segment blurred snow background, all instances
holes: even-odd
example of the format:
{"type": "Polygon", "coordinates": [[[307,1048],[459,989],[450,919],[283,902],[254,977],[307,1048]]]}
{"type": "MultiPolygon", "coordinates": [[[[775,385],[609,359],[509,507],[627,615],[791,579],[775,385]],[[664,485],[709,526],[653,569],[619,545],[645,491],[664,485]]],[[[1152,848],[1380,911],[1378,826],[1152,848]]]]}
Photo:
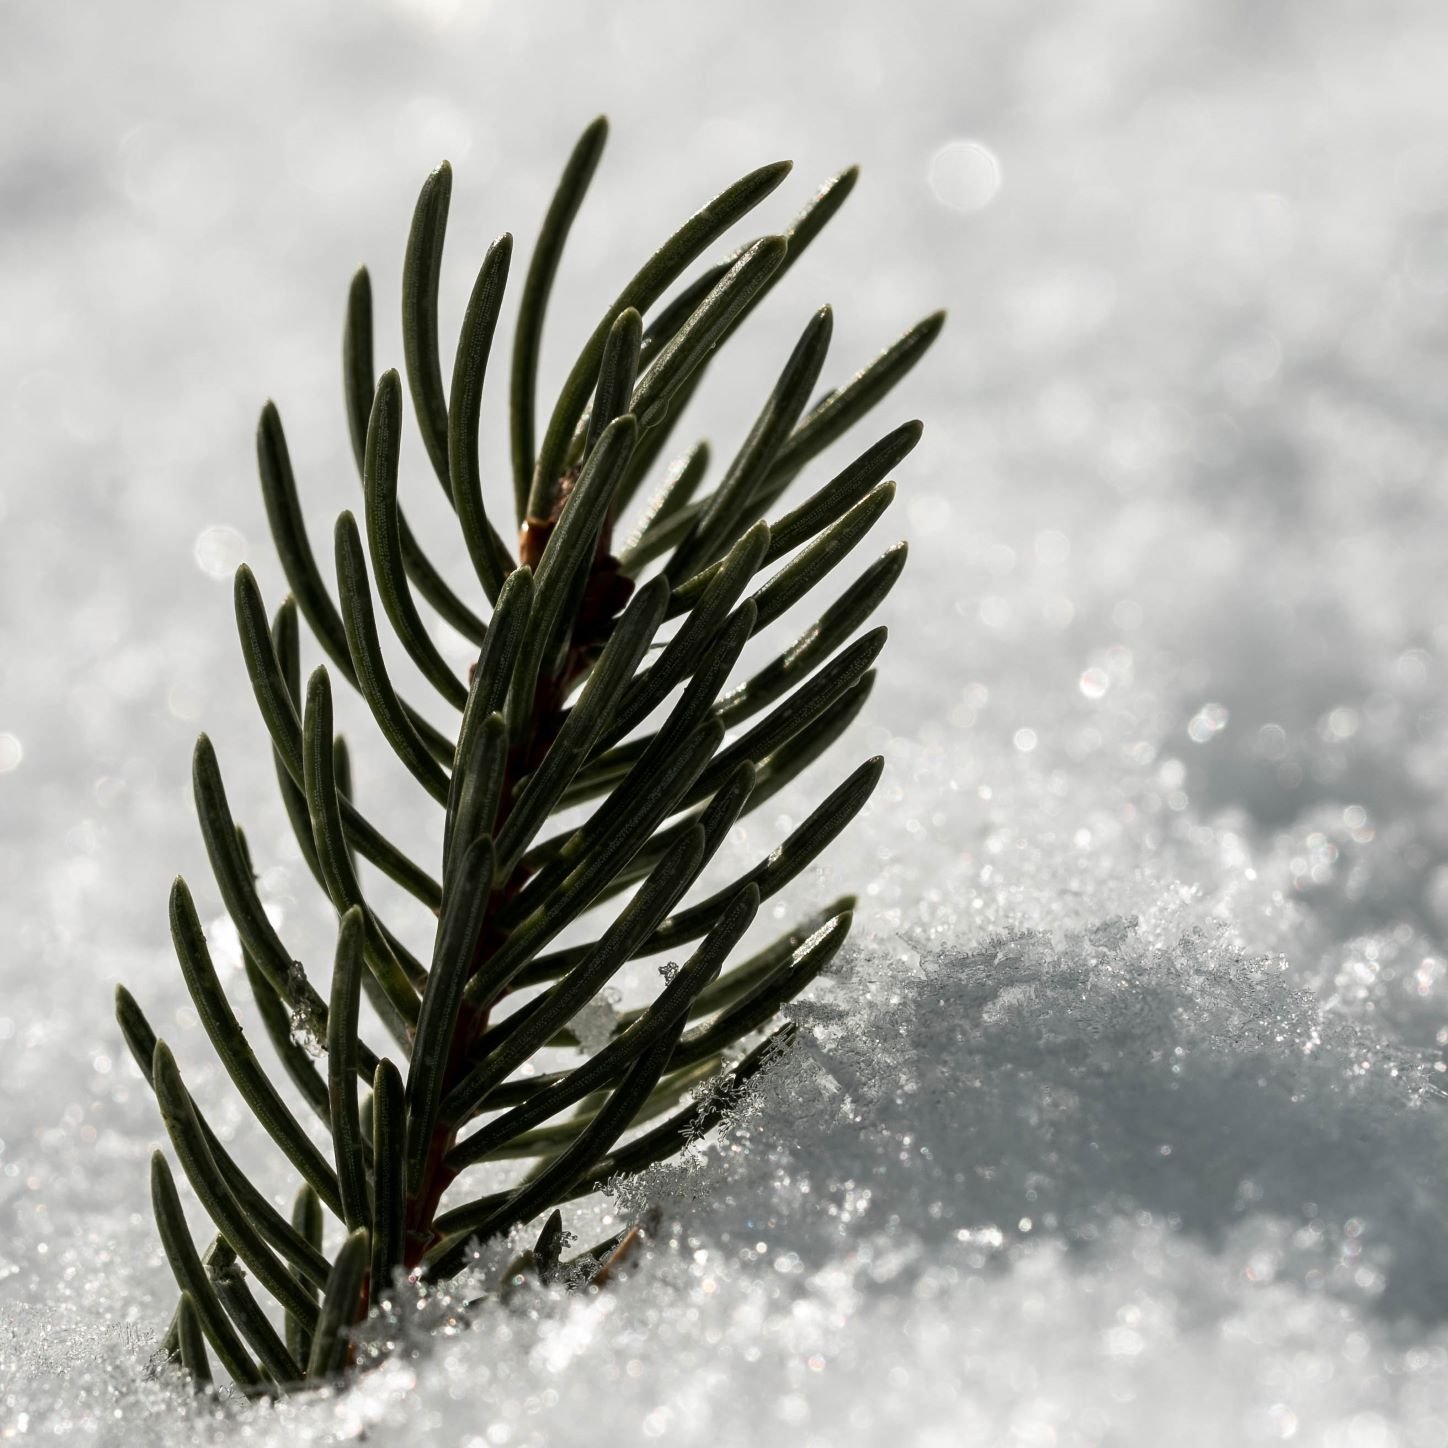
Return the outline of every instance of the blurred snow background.
{"type": "MultiPolygon", "coordinates": [[[[1437,1085],[1448,1028],[1448,589],[1443,421],[1448,378],[1448,28],[1433,0],[1014,3],[639,3],[49,4],[0,5],[0,537],[0,1438],[12,1441],[523,1444],[1292,1444],[1405,1448],[1448,1438],[1448,1107],[1437,1085]],[[784,902],[795,914],[849,887],[865,892],[850,954],[799,1010],[804,1043],[734,1130],[693,1168],[646,1184],[666,1209],[663,1236],[625,1285],[593,1300],[538,1300],[390,1366],[341,1398],[212,1414],[135,1377],[175,1296],[150,1222],[144,1161],[161,1128],[110,1021],[111,985],[125,978],[173,1042],[221,1127],[240,1124],[186,1003],[164,932],[165,887],[178,868],[219,916],[188,803],[191,738],[211,731],[293,949],[323,959],[330,925],[289,845],[232,633],[229,574],[245,557],[274,601],[281,589],[253,477],[251,427],[264,396],[280,403],[317,538],[354,495],[336,360],[350,270],[368,261],[379,303],[378,366],[398,361],[395,294],[405,228],[420,179],[444,155],[457,167],[444,300],[456,319],[485,242],[510,227],[525,251],[576,131],[602,109],[615,129],[550,310],[544,390],[632,264],[677,220],[747,167],[789,154],[797,172],[764,213],[779,225],[820,178],[855,160],[865,176],[848,208],[719,365],[690,425],[725,448],[813,306],[836,303],[835,379],[937,304],[953,317],[936,351],[858,442],[913,414],[929,425],[877,542],[911,538],[882,686],[847,746],[739,832],[733,862],[752,860],[855,758],[882,748],[891,766],[867,818],[784,902]]],[[[463,562],[414,448],[409,509],[450,565],[463,562]]],[[[379,810],[416,803],[388,759],[363,751],[358,784],[379,810]]],[[[237,1148],[280,1191],[287,1174],[247,1130],[237,1148]]],[[[501,365],[485,402],[493,458],[503,458],[501,365]]],[[[606,1232],[606,1200],[577,1229],[606,1232]]]]}

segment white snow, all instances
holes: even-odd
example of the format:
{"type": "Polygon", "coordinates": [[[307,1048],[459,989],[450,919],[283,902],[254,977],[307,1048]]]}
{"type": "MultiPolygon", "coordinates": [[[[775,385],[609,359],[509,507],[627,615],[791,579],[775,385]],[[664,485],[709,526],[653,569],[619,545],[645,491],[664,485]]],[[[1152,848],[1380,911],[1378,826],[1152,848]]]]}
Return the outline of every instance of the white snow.
{"type": "MultiPolygon", "coordinates": [[[[11,0],[0,46],[0,421],[0,630],[0,1440],[81,1443],[560,1445],[1237,1445],[1439,1448],[1448,1433],[1448,571],[1444,417],[1448,417],[1448,31],[1433,0],[1181,0],[976,0],[503,5],[450,0],[217,7],[153,0],[75,7],[11,0]],[[139,995],[236,1153],[280,1199],[289,1173],[243,1117],[189,1009],[164,931],[168,879],[187,874],[228,978],[245,988],[190,812],[187,757],[196,730],[212,733],[278,928],[321,980],[332,928],[288,837],[232,633],[229,572],[245,556],[274,602],[281,586],[252,472],[251,426],[266,395],[281,406],[321,556],[332,516],[356,502],[337,377],[342,301],[354,265],[373,267],[380,366],[397,363],[396,279],[415,187],[444,154],[458,171],[443,286],[455,321],[486,242],[511,227],[524,254],[572,137],[600,109],[615,129],[550,310],[544,382],[554,381],[627,272],[675,221],[747,167],[786,154],[798,168],[763,223],[778,226],[824,175],[859,159],[859,194],[719,364],[690,424],[727,450],[813,306],[835,302],[834,380],[937,304],[953,313],[942,343],[857,443],[914,414],[928,425],[874,546],[911,538],[880,687],[845,745],[736,831],[726,865],[758,859],[856,759],[885,752],[886,780],[847,838],[763,913],[775,929],[849,888],[862,894],[852,946],[795,1011],[802,1037],[726,1132],[569,1220],[584,1245],[648,1202],[663,1209],[659,1239],[602,1295],[524,1294],[466,1328],[451,1299],[407,1300],[372,1332],[406,1346],[349,1391],[281,1405],[205,1404],[139,1374],[175,1299],[150,1216],[145,1163],[162,1130],[109,1014],[117,979],[139,995]]],[[[426,807],[347,700],[359,785],[379,817],[424,820],[426,807]]],[[[407,507],[456,580],[467,562],[413,444],[407,507]]],[[[485,406],[492,498],[503,497],[505,363],[495,362],[485,406]]],[[[658,962],[643,963],[627,1001],[659,988],[658,962]]]]}

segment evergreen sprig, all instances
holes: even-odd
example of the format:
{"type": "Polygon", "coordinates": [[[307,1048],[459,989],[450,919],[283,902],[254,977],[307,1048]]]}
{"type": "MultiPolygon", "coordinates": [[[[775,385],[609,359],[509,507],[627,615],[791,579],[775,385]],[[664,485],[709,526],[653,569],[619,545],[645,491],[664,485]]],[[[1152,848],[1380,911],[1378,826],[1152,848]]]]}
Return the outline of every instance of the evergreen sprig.
{"type": "MultiPolygon", "coordinates": [[[[344,511],[334,527],[335,588],[324,575],[308,537],[279,412],[268,402],[258,428],[258,463],[270,526],[291,592],[270,618],[251,570],[238,569],[234,601],[241,648],[300,853],[340,919],[326,999],[269,920],[211,742],[199,738],[192,776],[202,835],[267,1039],[292,1090],[284,1095],[252,1048],[218,978],[186,883],[172,888],[170,925],[185,984],[211,1044],[246,1104],[301,1179],[292,1216],[281,1215],[228,1152],[131,994],[116,993],[121,1031],[158,1104],[174,1154],[217,1233],[198,1253],[165,1155],[152,1158],[153,1210],[181,1298],[163,1348],[201,1387],[212,1381],[208,1348],[243,1392],[273,1393],[324,1381],[356,1362],[349,1332],[402,1275],[443,1281],[467,1265],[473,1244],[552,1212],[507,1283],[563,1271],[560,1205],[674,1154],[707,1131],[794,1032],[786,1022],[731,1067],[728,1053],[761,1030],[831,962],[849,930],[854,899],[845,897],[730,970],[725,965],[762,905],[817,857],[865,803],[881,774],[877,757],[839,779],[814,811],[738,880],[683,903],[736,821],[792,781],[841,735],[869,695],[885,629],[855,635],[900,576],[903,542],[871,562],[791,645],[730,688],[746,643],[838,569],[893,500],[889,473],[918,442],[919,423],[898,425],[781,517],[764,519],[799,473],[908,373],[941,329],[936,313],[812,405],[831,339],[831,310],[814,313],[718,484],[702,492],[711,455],[702,441],[678,458],[616,552],[617,524],[659,465],[714,353],[784,276],[855,186],[853,168],[825,183],[787,231],[748,243],[665,297],[698,258],[775,190],[790,169],[780,162],[747,174],[688,219],[641,267],[595,324],[546,416],[538,409],[537,378],[544,319],[561,254],[606,140],[601,118],[579,139],[548,210],[522,292],[511,370],[510,430],[516,557],[485,504],[478,450],[483,383],[511,264],[512,238],[495,241],[479,266],[446,386],[439,346],[438,290],[453,173],[445,162],[423,183],[407,244],[401,298],[407,393],[428,460],[457,518],[476,584],[456,592],[431,563],[398,502],[403,378],[374,372],[371,281],[359,270],[348,294],[343,354],[344,402],[363,496],[360,518],[344,511]],[[409,857],[360,807],[333,716],[333,673],[357,689],[398,761],[443,813],[443,855],[435,870],[409,857]],[[591,1051],[575,1023],[629,960],[684,954],[653,1001],[617,1015],[610,1039],[591,1051]],[[436,918],[426,962],[365,896],[358,859],[395,882],[436,918]],[[383,647],[373,588],[396,642],[456,717],[442,728],[396,691],[383,647]],[[478,648],[475,665],[459,678],[433,641],[420,601],[478,648]],[[588,910],[629,893],[597,938],[557,948],[557,937],[588,910]],[[511,1186],[477,1197],[470,1168],[515,1159],[528,1164],[511,1186]],[[298,615],[330,661],[301,680],[298,615]],[[383,1050],[361,1039],[364,994],[391,1041],[383,1050]],[[323,1124],[331,1151],[321,1150],[293,1101],[323,1124]]],[[[581,1259],[603,1279],[629,1244],[618,1238],[581,1259]]]]}

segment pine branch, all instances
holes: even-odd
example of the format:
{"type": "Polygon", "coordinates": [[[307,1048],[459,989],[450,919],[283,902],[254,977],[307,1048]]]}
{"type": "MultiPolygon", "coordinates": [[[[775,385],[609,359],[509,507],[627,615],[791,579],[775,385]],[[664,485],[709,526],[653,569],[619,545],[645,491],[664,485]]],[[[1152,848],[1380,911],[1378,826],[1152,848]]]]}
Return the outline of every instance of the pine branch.
{"type": "MultiPolygon", "coordinates": [[[[174,1155],[218,1235],[198,1253],[166,1158],[153,1158],[152,1206],[180,1299],[162,1348],[204,1390],[215,1359],[243,1392],[273,1394],[335,1378],[355,1364],[350,1332],[402,1277],[442,1281],[467,1267],[475,1241],[545,1219],[500,1291],[568,1276],[560,1205],[684,1150],[712,1127],[794,1036],[778,1013],[826,969],[849,935],[854,898],[838,900],[731,968],[728,962],[766,901],[812,864],[868,801],[884,765],[875,757],[844,773],[802,822],[734,881],[696,897],[695,885],[734,827],[832,748],[867,700],[886,630],[863,629],[901,574],[903,542],[868,564],[789,647],[734,681],[750,639],[828,581],[894,501],[891,473],[920,440],[919,422],[899,424],[782,515],[768,517],[794,479],[907,375],[941,329],[936,313],[810,407],[832,343],[831,309],[813,313],[716,486],[703,490],[712,453],[702,441],[667,466],[671,435],[714,357],[818,235],[856,185],[853,168],[825,184],[787,230],[748,241],[686,278],[695,261],[784,182],[787,162],[754,170],[698,210],[641,266],[590,331],[539,434],[536,382],[550,292],[607,136],[601,119],[580,138],[549,208],[522,288],[508,398],[516,556],[492,520],[479,453],[484,382],[509,279],[513,238],[503,235],[483,254],[445,380],[438,301],[453,175],[446,162],[423,183],[405,252],[402,309],[405,388],[428,461],[451,506],[475,577],[458,589],[432,563],[399,504],[404,376],[374,372],[371,279],[359,269],[347,295],[343,344],[344,407],[363,506],[336,519],[331,580],[313,552],[278,410],[267,402],[258,429],[258,463],[268,518],[290,592],[270,618],[250,569],[238,569],[234,602],[241,651],[285,809],[304,861],[339,917],[326,999],[268,916],[212,743],[202,735],[192,763],[196,810],[217,888],[240,938],[247,982],[286,1088],[252,1048],[213,964],[188,887],[178,879],[171,896],[171,932],[183,978],[209,1042],[256,1121],[301,1180],[290,1220],[274,1209],[212,1132],[173,1054],[123,987],[116,995],[121,1033],[157,1100],[174,1155]],[[355,802],[350,751],[333,730],[333,675],[359,692],[388,751],[442,816],[442,857],[430,865],[411,859],[355,802]],[[656,996],[617,1014],[610,1037],[586,1046],[578,1021],[630,960],[688,951],[656,996]],[[395,687],[382,621],[452,721],[442,728],[395,687]],[[390,878],[423,907],[422,922],[382,917],[358,861],[390,878]],[[478,647],[465,678],[444,659],[424,607],[478,647]],[[515,1159],[526,1164],[512,1186],[476,1197],[472,1168],[515,1159]],[[609,907],[595,939],[550,950],[559,933],[597,907],[609,907]],[[299,617],[328,659],[302,685],[299,617]],[[391,1059],[364,1038],[362,996],[391,1038],[391,1059]]],[[[574,1264],[600,1282],[637,1238],[626,1232],[574,1264]]]]}

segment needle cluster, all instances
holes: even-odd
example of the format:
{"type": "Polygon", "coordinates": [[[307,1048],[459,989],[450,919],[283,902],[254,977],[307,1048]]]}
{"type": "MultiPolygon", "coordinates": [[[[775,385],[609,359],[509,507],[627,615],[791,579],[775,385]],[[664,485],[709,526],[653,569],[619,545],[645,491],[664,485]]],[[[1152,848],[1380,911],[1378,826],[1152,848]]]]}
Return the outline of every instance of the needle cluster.
{"type": "Polygon", "coordinates": [[[257,434],[261,488],[290,593],[271,614],[248,567],[236,574],[235,610],[242,655],[300,852],[340,922],[325,997],[271,922],[210,740],[197,741],[193,775],[198,820],[219,891],[240,939],[247,981],[275,1063],[262,1064],[221,985],[187,884],[178,878],[169,901],[174,950],[201,1024],[239,1094],[301,1181],[288,1218],[253,1183],[212,1128],[173,1053],[123,986],[117,994],[121,1032],[157,1099],[173,1155],[216,1230],[205,1251],[191,1237],[168,1156],[154,1154],[151,1192],[160,1236],[181,1296],[164,1347],[204,1384],[213,1354],[240,1390],[269,1394],[323,1382],[354,1365],[350,1330],[400,1277],[444,1281],[468,1265],[473,1243],[545,1219],[526,1269],[543,1280],[563,1270],[561,1205],[678,1152],[702,1135],[792,1035],[777,1013],[828,965],[849,932],[853,900],[838,899],[740,962],[730,960],[762,906],[816,858],[868,800],[883,766],[875,757],[834,778],[816,808],[739,879],[699,894],[693,887],[732,828],[828,751],[865,704],[886,629],[862,629],[901,573],[903,542],[871,561],[790,645],[734,680],[749,641],[836,573],[894,498],[890,473],[918,442],[919,423],[897,425],[785,512],[778,503],[811,461],[885,396],[934,341],[944,318],[927,317],[847,381],[815,397],[831,338],[831,310],[814,312],[719,480],[706,489],[711,452],[700,441],[670,461],[678,424],[715,354],[800,257],[855,186],[854,169],[826,181],[787,230],[752,241],[688,278],[690,266],[785,180],[786,162],[754,170],[696,212],[641,266],[589,333],[540,429],[536,390],[543,321],[561,254],[606,140],[602,118],[585,130],[562,173],[521,289],[510,375],[511,521],[501,532],[483,492],[478,443],[483,383],[512,261],[512,237],[501,236],[481,259],[445,386],[439,346],[439,282],[453,173],[445,163],[424,182],[407,242],[402,303],[404,371],[374,372],[371,281],[357,273],[345,312],[344,393],[362,507],[335,520],[333,576],[325,577],[309,540],[278,408],[264,407],[257,434]],[[405,854],[354,794],[349,753],[333,727],[336,678],[361,694],[385,743],[442,816],[442,858],[427,864],[405,854]],[[457,591],[432,563],[398,502],[404,398],[463,538],[474,576],[457,591]],[[656,996],[616,1015],[603,1043],[578,1023],[630,960],[677,960],[656,996]],[[397,647],[432,692],[425,710],[398,694],[383,644],[377,601],[397,647]],[[363,863],[416,900],[418,921],[390,920],[366,897],[363,863]],[[443,658],[420,604],[472,642],[478,654],[464,679],[443,658]],[[475,1167],[517,1161],[511,1184],[479,1195],[475,1167]],[[301,620],[328,660],[301,679],[301,620]]]}

